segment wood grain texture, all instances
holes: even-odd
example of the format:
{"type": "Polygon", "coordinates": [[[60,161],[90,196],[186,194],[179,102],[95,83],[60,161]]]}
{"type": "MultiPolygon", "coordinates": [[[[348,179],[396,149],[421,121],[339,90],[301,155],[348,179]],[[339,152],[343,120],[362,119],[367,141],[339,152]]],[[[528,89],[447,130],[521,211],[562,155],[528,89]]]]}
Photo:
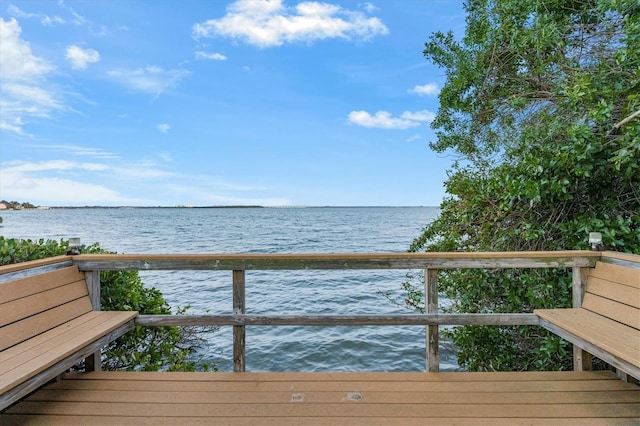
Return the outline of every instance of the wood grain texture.
{"type": "Polygon", "coordinates": [[[572,267],[577,266],[592,267],[600,257],[600,252],[580,251],[557,251],[555,252],[480,252],[422,253],[380,253],[292,254],[116,254],[84,255],[74,256],[73,261],[82,271],[97,270],[275,270],[330,269],[334,270],[347,269],[416,269],[487,268],[572,267]]]}
{"type": "Polygon", "coordinates": [[[40,274],[17,279],[6,282],[0,283],[0,309],[7,303],[22,298],[59,287],[67,284],[84,280],[84,274],[80,272],[76,266],[71,266],[65,268],[40,274]]]}
{"type": "Polygon", "coordinates": [[[534,312],[542,318],[540,324],[548,330],[585,350],[613,366],[637,378],[640,377],[640,331],[580,308],[576,309],[540,310],[534,312]]]}
{"type": "Polygon", "coordinates": [[[640,288],[640,269],[638,269],[627,267],[622,267],[618,265],[601,262],[597,262],[594,268],[590,269],[589,273],[590,277],[595,277],[636,288],[640,288]]]}
{"type": "Polygon", "coordinates": [[[45,266],[51,265],[59,263],[63,263],[72,261],[72,256],[62,255],[58,256],[49,258],[35,260],[31,261],[0,266],[0,275],[8,274],[13,272],[31,269],[35,269],[40,267],[45,266]]]}
{"type": "Polygon", "coordinates": [[[251,314],[235,315],[140,315],[136,318],[136,325],[153,326],[216,326],[220,325],[273,326],[365,326],[369,325],[380,326],[415,325],[501,325],[505,326],[516,325],[538,325],[538,317],[533,313],[524,313],[522,314],[428,314],[372,315],[255,315],[251,314]]]}
{"type": "Polygon", "coordinates": [[[28,423],[47,424],[322,424],[328,425],[417,424],[627,424],[640,416],[640,388],[623,382],[610,372],[470,373],[152,373],[96,372],[68,375],[61,381],[49,385],[0,415],[3,425],[28,423]]]}
{"type": "Polygon", "coordinates": [[[640,329],[640,309],[631,306],[625,303],[596,295],[587,291],[583,301],[583,309],[589,310],[602,316],[637,329],[640,329]]]}

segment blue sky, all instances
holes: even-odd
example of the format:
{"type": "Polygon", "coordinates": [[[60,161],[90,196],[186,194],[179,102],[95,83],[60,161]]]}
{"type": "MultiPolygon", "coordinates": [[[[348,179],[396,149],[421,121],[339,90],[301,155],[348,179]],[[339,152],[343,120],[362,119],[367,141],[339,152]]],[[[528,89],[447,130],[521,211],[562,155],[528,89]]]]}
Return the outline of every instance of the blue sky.
{"type": "Polygon", "coordinates": [[[271,206],[302,205],[438,205],[444,195],[443,183],[453,158],[432,153],[427,145],[435,136],[429,125],[438,107],[437,94],[445,79],[443,71],[428,62],[421,53],[431,32],[452,30],[458,35],[465,29],[462,1],[403,0],[302,2],[295,0],[183,1],[1,1],[0,6],[0,198],[43,205],[124,205],[168,206],[192,204],[198,206],[251,204],[271,206]]]}

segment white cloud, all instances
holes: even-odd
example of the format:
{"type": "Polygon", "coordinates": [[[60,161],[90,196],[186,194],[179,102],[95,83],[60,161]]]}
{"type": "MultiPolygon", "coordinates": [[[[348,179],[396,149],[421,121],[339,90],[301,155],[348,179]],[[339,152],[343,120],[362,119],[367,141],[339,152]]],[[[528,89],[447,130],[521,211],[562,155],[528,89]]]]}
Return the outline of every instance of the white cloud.
{"type": "Polygon", "coordinates": [[[76,145],[60,144],[45,144],[41,145],[31,145],[40,151],[46,150],[51,151],[60,151],[67,155],[86,157],[92,157],[98,159],[118,159],[119,156],[111,152],[105,150],[101,148],[80,146],[76,145]]]}
{"type": "Polygon", "coordinates": [[[3,181],[3,195],[10,199],[22,199],[39,200],[40,203],[57,205],[74,204],[87,205],[92,204],[101,205],[117,203],[124,203],[128,201],[116,192],[103,186],[71,180],[66,178],[33,177],[2,170],[0,174],[3,181]]]}
{"type": "Polygon", "coordinates": [[[156,169],[152,163],[144,162],[127,163],[114,167],[105,163],[87,162],[78,162],[66,160],[50,160],[41,162],[29,162],[21,161],[2,164],[0,168],[0,194],[9,199],[29,199],[38,204],[67,205],[85,205],[89,204],[104,205],[150,205],[153,201],[126,197],[119,192],[100,184],[90,183],[97,177],[100,182],[108,182],[113,183],[119,179],[139,181],[144,180],[155,180],[159,178],[169,178],[173,175],[156,169]]]}
{"type": "Polygon", "coordinates": [[[12,4],[10,4],[7,9],[8,12],[11,16],[21,18],[38,18],[40,14],[33,13],[29,13],[22,10],[16,6],[12,4]]]}
{"type": "Polygon", "coordinates": [[[98,62],[100,60],[100,56],[99,52],[93,49],[83,49],[74,45],[70,45],[72,46],[67,47],[66,54],[66,58],[71,64],[72,68],[77,69],[86,69],[89,64],[98,62]]]}
{"type": "Polygon", "coordinates": [[[413,112],[407,111],[403,112],[399,117],[393,117],[392,114],[386,111],[379,111],[372,115],[365,111],[351,111],[348,117],[350,122],[360,126],[373,128],[394,129],[406,129],[419,126],[426,122],[432,121],[435,116],[432,112],[425,110],[413,112]]]}
{"type": "Polygon", "coordinates": [[[58,24],[65,24],[66,22],[65,20],[58,16],[48,17],[50,16],[45,16],[41,19],[41,23],[46,26],[52,26],[58,24]]]}
{"type": "Polygon", "coordinates": [[[380,9],[370,2],[365,2],[361,4],[358,5],[363,8],[366,12],[371,13],[375,12],[376,11],[380,9]]]}
{"type": "Polygon", "coordinates": [[[169,124],[165,123],[161,123],[156,126],[157,129],[164,134],[167,134],[171,128],[171,127],[169,124]]]}
{"type": "Polygon", "coordinates": [[[24,172],[36,172],[56,170],[58,171],[63,170],[70,170],[74,169],[79,170],[88,170],[95,171],[108,169],[107,165],[96,163],[80,163],[67,160],[51,160],[47,161],[34,163],[24,162],[18,162],[14,163],[7,168],[14,172],[26,173],[24,172]]]}
{"type": "Polygon", "coordinates": [[[0,40],[2,40],[2,47],[0,51],[0,110],[2,114],[0,121],[0,129],[22,135],[26,135],[23,128],[30,117],[49,118],[54,111],[63,110],[67,108],[59,98],[59,96],[46,81],[46,77],[54,70],[53,66],[44,59],[33,54],[30,44],[22,39],[20,24],[13,18],[7,22],[0,17],[0,40]]]}
{"type": "Polygon", "coordinates": [[[44,15],[40,13],[29,13],[22,10],[15,5],[11,4],[7,9],[8,13],[13,17],[30,19],[32,18],[39,19],[42,24],[46,26],[52,26],[56,24],[65,24],[66,22],[64,19],[57,15],[52,16],[44,15]]]}
{"type": "Polygon", "coordinates": [[[436,83],[428,83],[427,84],[414,86],[413,88],[408,90],[410,93],[414,93],[423,96],[433,96],[439,94],[439,89],[436,83]]]}
{"type": "Polygon", "coordinates": [[[73,18],[73,23],[76,25],[81,26],[87,24],[87,20],[82,16],[76,12],[75,11],[72,7],[68,6],[61,0],[59,0],[58,5],[65,10],[70,13],[73,18]]]}
{"type": "Polygon", "coordinates": [[[224,55],[219,53],[210,53],[202,51],[196,51],[194,56],[198,59],[223,61],[227,59],[228,58],[224,55]]]}
{"type": "Polygon", "coordinates": [[[158,96],[169,88],[175,86],[184,78],[191,73],[185,70],[167,70],[154,66],[149,66],[133,70],[121,69],[108,71],[108,75],[115,81],[134,91],[139,92],[152,94],[158,96]]]}
{"type": "Polygon", "coordinates": [[[53,70],[53,66],[48,63],[43,59],[32,54],[30,44],[21,39],[21,29],[17,21],[13,17],[10,21],[5,21],[0,16],[0,38],[2,41],[2,49],[0,49],[0,73],[2,80],[28,80],[41,77],[47,73],[53,70]]]}
{"type": "Polygon", "coordinates": [[[333,38],[367,40],[377,35],[388,34],[388,29],[379,18],[367,16],[361,12],[347,10],[338,5],[310,1],[300,2],[293,8],[283,6],[283,0],[260,1],[248,0],[238,0],[227,7],[227,14],[219,19],[213,19],[193,25],[193,37],[198,38],[219,35],[244,40],[248,43],[262,47],[271,47],[301,41],[312,41],[333,38]]]}

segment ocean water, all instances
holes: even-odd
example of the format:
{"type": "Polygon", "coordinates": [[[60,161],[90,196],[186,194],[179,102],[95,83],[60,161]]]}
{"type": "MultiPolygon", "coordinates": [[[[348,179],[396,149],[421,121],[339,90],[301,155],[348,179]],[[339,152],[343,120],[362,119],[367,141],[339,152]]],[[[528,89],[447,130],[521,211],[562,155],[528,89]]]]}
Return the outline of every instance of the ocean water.
{"type": "MultiPolygon", "coordinates": [[[[4,211],[0,234],[8,238],[53,239],[80,237],[84,245],[99,242],[103,248],[121,253],[339,253],[404,252],[423,227],[437,216],[439,209],[430,207],[328,207],[324,208],[218,208],[214,209],[130,208],[67,209],[4,211]]],[[[248,371],[422,371],[425,367],[424,327],[286,327],[248,326],[246,333],[246,363],[248,371]]],[[[397,300],[402,300],[401,284],[410,270],[342,271],[246,271],[246,305],[248,314],[374,314],[413,313],[384,297],[387,292],[397,300]]],[[[172,307],[189,306],[189,313],[232,313],[231,271],[141,271],[145,285],[158,287],[172,307]]],[[[232,327],[222,327],[208,335],[196,354],[198,359],[216,363],[221,370],[232,370],[232,327]]],[[[441,371],[457,369],[453,348],[445,341],[441,343],[441,371]]]]}

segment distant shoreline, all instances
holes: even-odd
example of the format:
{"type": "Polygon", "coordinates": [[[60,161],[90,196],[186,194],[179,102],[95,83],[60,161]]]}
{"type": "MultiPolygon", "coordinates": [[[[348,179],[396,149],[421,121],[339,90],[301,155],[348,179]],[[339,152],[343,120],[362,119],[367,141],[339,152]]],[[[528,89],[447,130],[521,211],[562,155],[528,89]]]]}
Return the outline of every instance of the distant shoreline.
{"type": "Polygon", "coordinates": [[[436,208],[439,206],[422,206],[418,205],[412,206],[351,206],[300,206],[296,205],[274,206],[248,205],[222,205],[218,206],[41,206],[34,208],[8,209],[0,210],[2,211],[44,210],[65,209],[293,209],[316,208],[436,208]]]}

